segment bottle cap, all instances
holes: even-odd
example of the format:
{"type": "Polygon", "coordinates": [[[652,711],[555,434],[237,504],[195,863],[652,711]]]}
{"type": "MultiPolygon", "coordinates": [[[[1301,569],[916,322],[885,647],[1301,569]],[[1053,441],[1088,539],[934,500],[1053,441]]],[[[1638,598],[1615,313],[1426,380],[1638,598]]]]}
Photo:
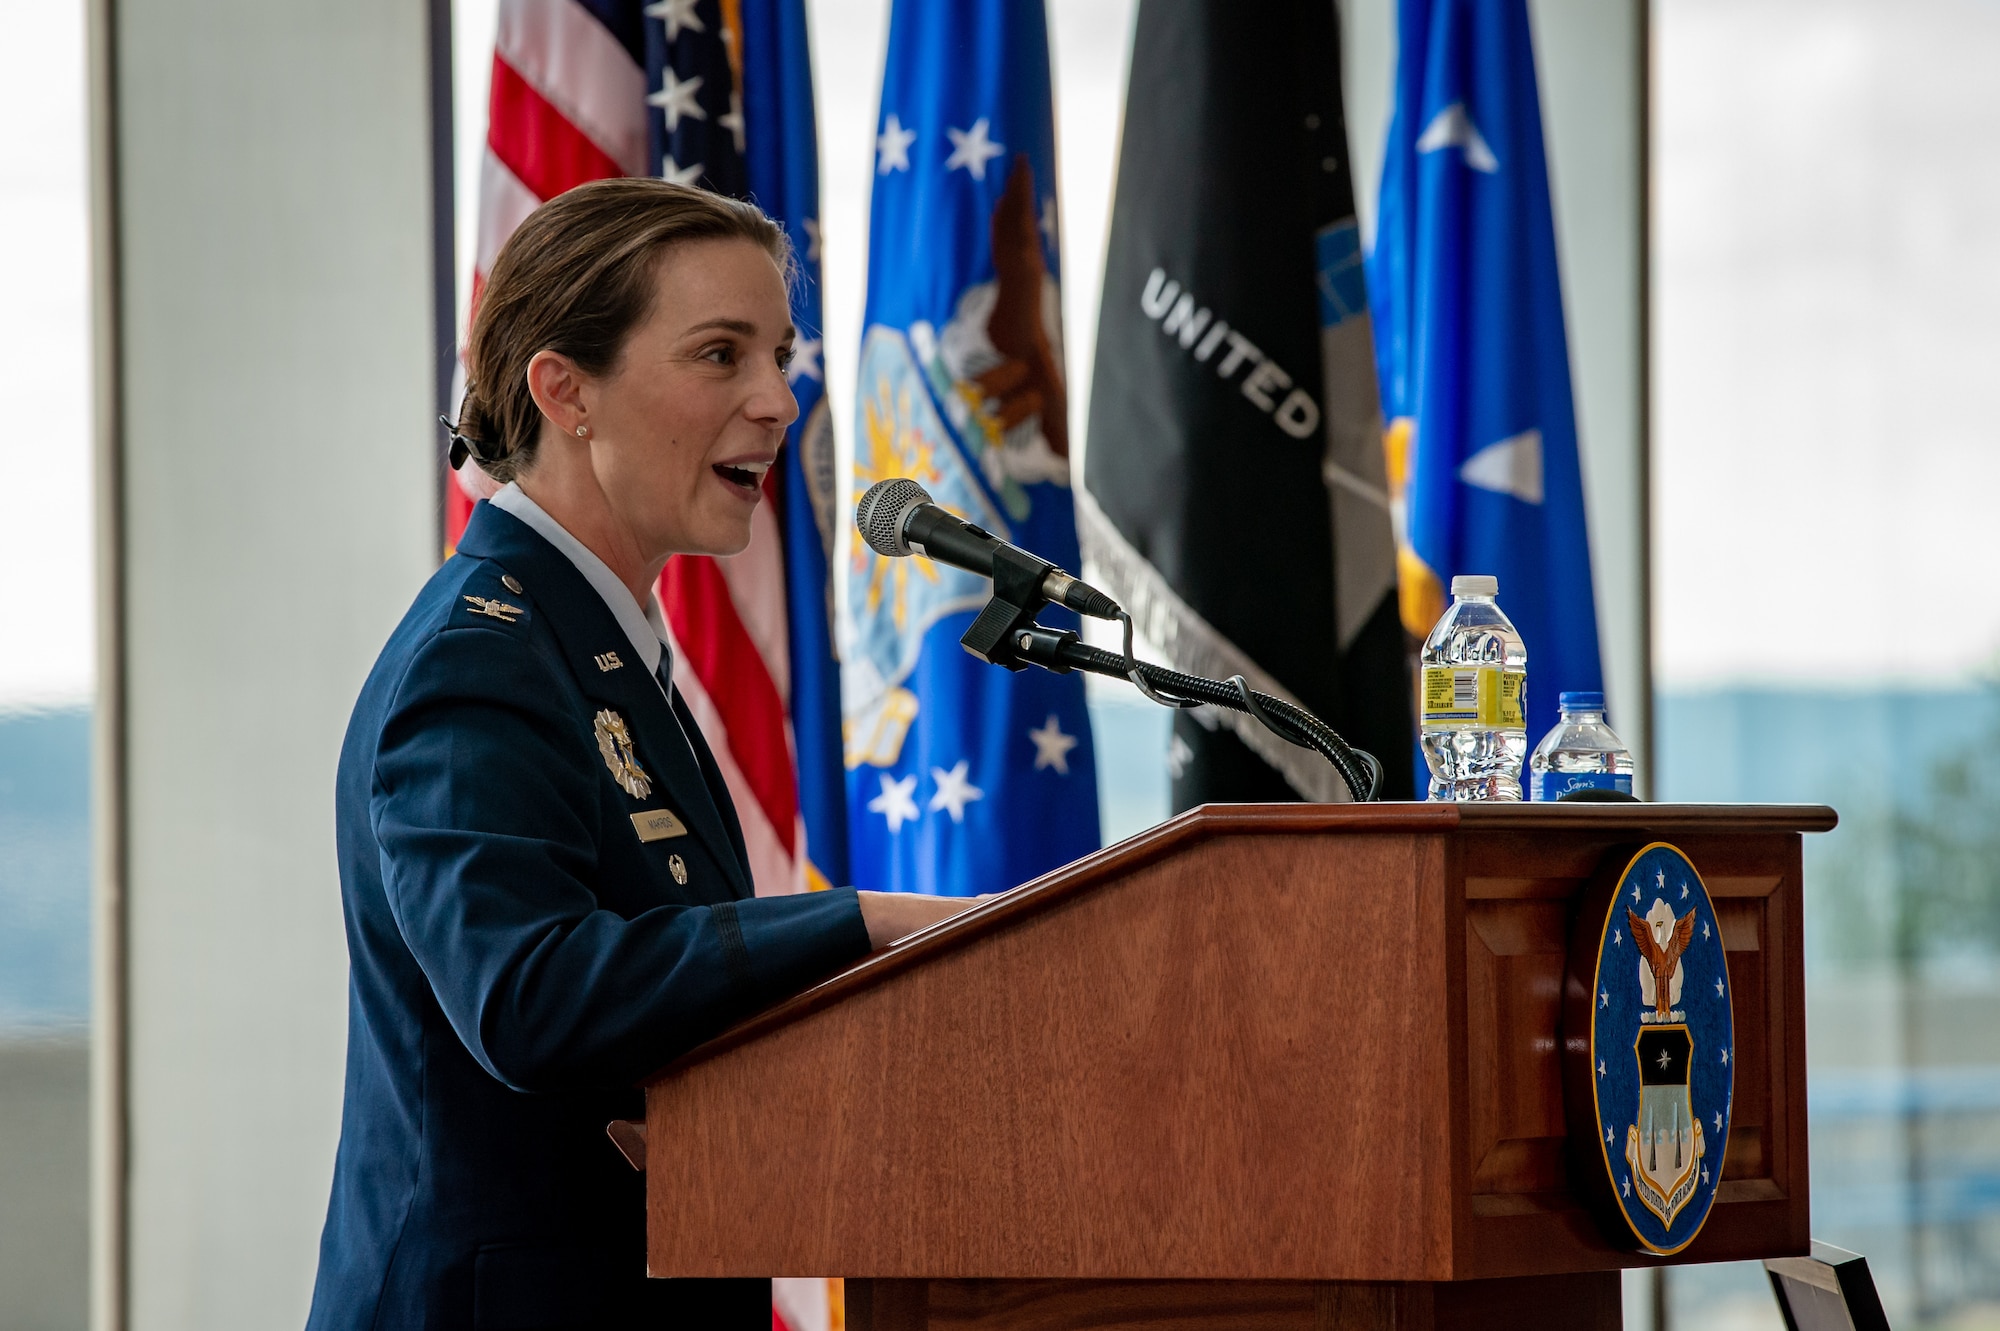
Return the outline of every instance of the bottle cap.
{"type": "Polygon", "coordinates": [[[1454,597],[1471,596],[1492,597],[1497,595],[1498,585],[1497,576],[1458,575],[1453,577],[1451,585],[1451,592],[1454,597]]]}
{"type": "Polygon", "coordinates": [[[1605,709],[1604,694],[1600,691],[1567,691],[1559,693],[1559,708],[1566,711],[1596,711],[1601,712],[1605,709]]]}

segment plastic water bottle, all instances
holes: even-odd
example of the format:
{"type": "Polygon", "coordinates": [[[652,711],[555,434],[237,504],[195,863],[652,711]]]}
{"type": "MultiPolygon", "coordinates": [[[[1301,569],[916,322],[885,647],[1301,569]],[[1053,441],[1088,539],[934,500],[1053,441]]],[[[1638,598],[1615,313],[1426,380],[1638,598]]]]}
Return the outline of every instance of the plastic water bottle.
{"type": "Polygon", "coordinates": [[[1573,789],[1599,789],[1632,793],[1634,764],[1631,755],[1617,735],[1606,725],[1604,699],[1602,692],[1564,692],[1559,695],[1561,719],[1538,744],[1530,760],[1532,800],[1552,802],[1573,789]]]}
{"type": "Polygon", "coordinates": [[[1421,745],[1431,774],[1429,798],[1436,801],[1521,800],[1520,769],[1527,752],[1525,701],[1527,653],[1520,634],[1496,603],[1498,579],[1490,576],[1455,576],[1452,581],[1453,603],[1431,632],[1422,649],[1421,745]]]}

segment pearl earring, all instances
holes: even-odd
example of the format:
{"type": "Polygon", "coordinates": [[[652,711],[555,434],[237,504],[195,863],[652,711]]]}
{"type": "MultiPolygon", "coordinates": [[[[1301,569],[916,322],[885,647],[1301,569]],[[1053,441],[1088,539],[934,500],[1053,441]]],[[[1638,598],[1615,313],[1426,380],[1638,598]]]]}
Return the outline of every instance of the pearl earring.
{"type": "Polygon", "coordinates": [[[589,434],[589,430],[587,426],[579,426],[576,430],[576,435],[580,438],[587,438],[589,434]]]}

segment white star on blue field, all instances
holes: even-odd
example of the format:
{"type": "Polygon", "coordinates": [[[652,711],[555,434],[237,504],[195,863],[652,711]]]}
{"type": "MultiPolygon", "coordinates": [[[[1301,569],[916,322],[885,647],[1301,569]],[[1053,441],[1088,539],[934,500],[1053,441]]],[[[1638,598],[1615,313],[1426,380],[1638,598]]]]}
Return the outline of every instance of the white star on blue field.
{"type": "Polygon", "coordinates": [[[967,131],[947,127],[946,134],[954,146],[946,162],[947,171],[963,167],[976,180],[984,180],[988,162],[1004,154],[1006,145],[991,141],[988,118],[980,117],[967,131]]]}
{"type": "Polygon", "coordinates": [[[984,792],[971,784],[968,778],[969,761],[961,759],[950,771],[934,767],[931,773],[937,788],[927,806],[932,811],[946,810],[954,823],[963,823],[965,805],[983,797],[984,792]]]}
{"type": "Polygon", "coordinates": [[[897,833],[905,822],[915,821],[920,815],[914,799],[914,793],[918,777],[913,773],[898,780],[883,772],[880,776],[880,793],[867,803],[869,811],[883,814],[887,820],[890,832],[897,833]]]}

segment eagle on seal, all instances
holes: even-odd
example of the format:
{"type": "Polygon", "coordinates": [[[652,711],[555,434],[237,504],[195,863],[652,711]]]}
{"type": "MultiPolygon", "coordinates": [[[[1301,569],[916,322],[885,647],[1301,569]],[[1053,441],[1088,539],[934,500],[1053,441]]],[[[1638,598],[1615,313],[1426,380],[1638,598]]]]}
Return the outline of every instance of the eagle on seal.
{"type": "Polygon", "coordinates": [[[1695,917],[1693,910],[1676,919],[1666,946],[1662,948],[1655,937],[1652,928],[1646,919],[1628,908],[1628,924],[1634,941],[1649,966],[1654,979],[1654,1000],[1657,1019],[1663,1021],[1669,1018],[1671,1011],[1670,985],[1676,965],[1691,942],[1695,917]]]}

